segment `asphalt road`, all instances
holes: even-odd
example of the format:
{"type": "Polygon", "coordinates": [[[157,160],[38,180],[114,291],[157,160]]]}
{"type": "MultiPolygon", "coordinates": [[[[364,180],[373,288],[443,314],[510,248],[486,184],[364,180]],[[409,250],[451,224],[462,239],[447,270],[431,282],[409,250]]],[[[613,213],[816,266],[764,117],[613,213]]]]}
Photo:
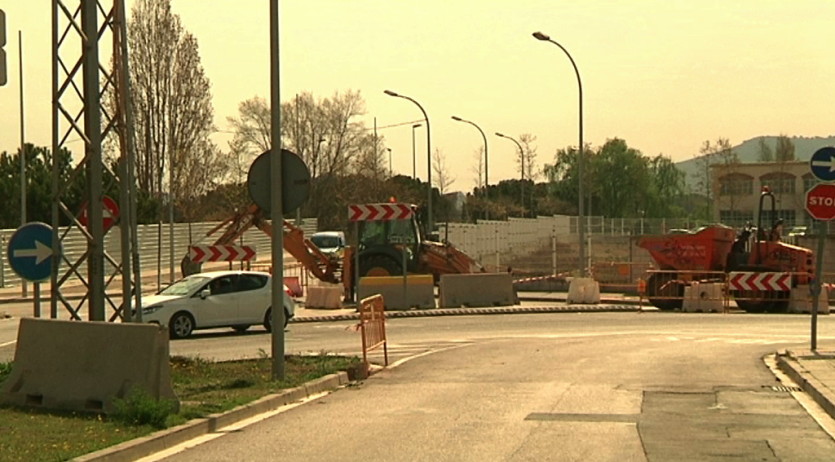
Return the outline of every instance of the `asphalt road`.
{"type": "MultiPolygon", "coordinates": [[[[807,412],[768,368],[762,358],[778,349],[808,346],[810,317],[799,315],[735,315],[656,313],[568,313],[395,319],[388,321],[392,365],[366,381],[249,424],[225,429],[161,455],[155,460],[363,460],[408,461],[562,460],[665,461],[672,460],[831,460],[835,442],[812,417],[824,419],[813,407],[807,412]]],[[[358,353],[358,339],[349,322],[293,324],[287,332],[287,351],[358,353]]],[[[172,343],[173,354],[241,355],[269,346],[269,335],[212,333],[172,343]]],[[[819,344],[835,345],[835,319],[820,319],[819,344]]]]}

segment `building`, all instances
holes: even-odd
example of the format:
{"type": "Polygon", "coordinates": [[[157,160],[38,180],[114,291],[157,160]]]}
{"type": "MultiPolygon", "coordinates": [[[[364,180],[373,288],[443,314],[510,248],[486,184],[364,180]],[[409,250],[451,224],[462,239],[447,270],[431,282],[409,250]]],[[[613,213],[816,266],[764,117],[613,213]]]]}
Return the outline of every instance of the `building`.
{"type": "Polygon", "coordinates": [[[711,201],[713,219],[729,226],[740,227],[749,222],[756,226],[758,217],[757,212],[760,207],[761,192],[763,187],[768,187],[774,196],[774,204],[766,197],[762,202],[763,215],[762,220],[762,228],[769,228],[778,217],[784,219],[784,229],[788,231],[794,227],[810,227],[813,221],[805,209],[805,192],[819,181],[811,173],[808,161],[789,161],[787,162],[772,162],[717,164],[711,165],[712,193],[711,201]]]}

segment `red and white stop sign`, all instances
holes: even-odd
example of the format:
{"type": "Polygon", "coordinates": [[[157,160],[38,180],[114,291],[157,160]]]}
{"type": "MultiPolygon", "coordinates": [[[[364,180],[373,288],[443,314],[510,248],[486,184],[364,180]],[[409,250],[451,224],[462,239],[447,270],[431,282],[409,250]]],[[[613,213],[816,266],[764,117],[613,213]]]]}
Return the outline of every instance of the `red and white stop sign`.
{"type": "Polygon", "coordinates": [[[806,192],[806,209],[813,218],[818,220],[825,221],[832,220],[835,216],[835,184],[818,184],[806,192]]]}

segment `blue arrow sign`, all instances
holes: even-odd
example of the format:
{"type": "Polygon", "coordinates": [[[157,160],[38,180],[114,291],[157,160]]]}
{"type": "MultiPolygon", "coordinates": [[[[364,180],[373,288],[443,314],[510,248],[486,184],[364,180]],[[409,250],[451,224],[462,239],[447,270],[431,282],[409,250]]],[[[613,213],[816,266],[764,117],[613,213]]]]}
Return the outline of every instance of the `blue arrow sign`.
{"type": "Polygon", "coordinates": [[[828,182],[835,181],[835,147],[825,147],[816,151],[812,156],[810,160],[810,166],[812,174],[820,180],[828,182]]]}
{"type": "Polygon", "coordinates": [[[18,228],[11,237],[8,244],[8,260],[13,270],[22,278],[34,282],[40,282],[49,279],[52,273],[52,262],[53,254],[52,250],[53,236],[52,226],[38,222],[30,222],[18,228]]]}

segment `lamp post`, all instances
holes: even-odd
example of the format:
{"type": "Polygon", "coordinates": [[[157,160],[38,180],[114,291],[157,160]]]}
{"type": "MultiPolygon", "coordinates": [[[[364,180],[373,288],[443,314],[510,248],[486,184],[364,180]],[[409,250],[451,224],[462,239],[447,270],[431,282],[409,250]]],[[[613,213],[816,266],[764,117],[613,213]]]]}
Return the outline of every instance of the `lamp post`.
{"type": "Polygon", "coordinates": [[[393,176],[392,161],[392,150],[391,148],[387,148],[389,156],[389,164],[390,170],[389,175],[390,177],[393,176]]]}
{"type": "Polygon", "coordinates": [[[524,153],[523,149],[521,145],[517,140],[512,137],[496,132],[495,134],[496,136],[508,139],[515,143],[519,149],[520,154],[521,176],[521,181],[520,185],[521,193],[521,201],[523,210],[524,212],[524,180],[525,162],[524,153]]]}
{"type": "Polygon", "coordinates": [[[550,42],[559,47],[566,55],[569,59],[574,69],[578,84],[579,106],[579,123],[578,168],[578,197],[579,195],[578,221],[580,269],[581,276],[586,276],[585,245],[585,218],[583,198],[584,198],[584,159],[583,128],[583,96],[581,79],[578,69],[574,60],[566,48],[542,32],[535,32],[531,35],[538,40],[550,42]]]}
{"type": "Polygon", "coordinates": [[[383,92],[387,95],[408,100],[415,104],[423,114],[425,119],[427,138],[427,168],[428,198],[427,207],[427,233],[431,234],[434,229],[433,223],[432,200],[431,162],[431,151],[430,128],[428,116],[423,107],[415,100],[408,96],[402,95],[390,90],[386,90],[383,92]]]}
{"type": "Polygon", "coordinates": [[[473,126],[481,133],[484,143],[484,174],[485,196],[487,195],[488,187],[488,151],[487,140],[485,135],[483,131],[478,125],[471,121],[467,120],[461,118],[456,116],[452,116],[452,119],[456,121],[467,123],[473,126]]]}
{"type": "Polygon", "coordinates": [[[415,146],[415,129],[422,126],[423,125],[419,123],[417,124],[412,125],[412,136],[413,170],[413,179],[416,179],[416,167],[415,146]]]}

